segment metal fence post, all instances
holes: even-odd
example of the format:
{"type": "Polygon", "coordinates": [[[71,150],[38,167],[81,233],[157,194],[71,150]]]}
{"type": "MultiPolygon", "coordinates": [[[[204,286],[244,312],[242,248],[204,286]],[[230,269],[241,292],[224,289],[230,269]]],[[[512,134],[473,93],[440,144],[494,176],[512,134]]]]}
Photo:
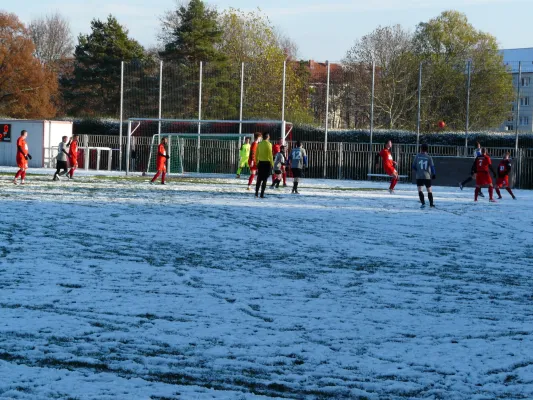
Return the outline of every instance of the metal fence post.
{"type": "Polygon", "coordinates": [[[327,158],[328,140],[328,136],[329,114],[329,102],[330,80],[330,65],[329,61],[326,61],[327,67],[327,72],[326,95],[326,104],[325,127],[325,131],[324,152],[324,156],[323,177],[326,178],[327,176],[327,158]]]}
{"type": "Polygon", "coordinates": [[[131,136],[131,128],[132,122],[128,120],[127,142],[126,155],[126,175],[130,174],[129,173],[130,156],[131,136]]]}
{"type": "MultiPolygon", "coordinates": [[[[162,116],[162,93],[163,65],[163,61],[160,61],[159,85],[159,109],[158,116],[159,120],[161,120],[162,116]]],[[[158,141],[160,144],[161,140],[160,136],[161,134],[161,122],[162,121],[158,121],[158,141]]]]}
{"type": "Polygon", "coordinates": [[[344,162],[343,157],[343,144],[342,142],[338,142],[338,150],[338,177],[337,177],[339,180],[343,178],[343,166],[344,162]]]}
{"type": "MultiPolygon", "coordinates": [[[[283,66],[282,89],[282,107],[281,120],[285,122],[285,106],[286,86],[286,64],[288,63],[284,59],[283,66]]],[[[285,141],[285,134],[284,125],[282,121],[282,131],[280,132],[282,143],[283,145],[285,141]]]]}
{"type": "Polygon", "coordinates": [[[521,79],[522,71],[521,60],[519,63],[518,73],[517,92],[517,98],[516,117],[516,121],[515,128],[516,126],[515,141],[515,150],[519,149],[518,148],[518,141],[519,127],[520,119],[519,121],[520,113],[520,105],[521,83],[521,79]]]}
{"type": "Polygon", "coordinates": [[[418,150],[420,139],[419,141],[420,136],[421,118],[421,100],[422,78],[422,71],[423,65],[420,61],[419,70],[418,92],[418,100],[417,121],[417,134],[416,147],[418,150]]]}
{"type": "MultiPolygon", "coordinates": [[[[199,92],[198,115],[198,134],[202,133],[201,132],[201,126],[202,102],[202,90],[203,68],[203,62],[200,62],[199,79],[199,92]]],[[[197,173],[201,172],[200,171],[200,136],[198,136],[197,143],[197,173]]]]}
{"type": "Polygon", "coordinates": [[[468,144],[469,124],[469,120],[470,102],[470,98],[471,76],[471,61],[470,59],[467,63],[467,88],[466,111],[465,134],[465,145],[464,154],[466,158],[468,155],[468,144]]]}
{"type": "Polygon", "coordinates": [[[124,61],[122,61],[121,64],[121,77],[120,100],[120,115],[119,138],[119,171],[122,171],[122,146],[123,124],[123,110],[124,88],[124,61]]]}
{"type": "MultiPolygon", "coordinates": [[[[371,95],[371,99],[370,122],[370,145],[368,165],[368,174],[372,173],[371,172],[372,163],[373,141],[374,119],[374,107],[375,85],[375,59],[372,62],[372,78],[371,95]]],[[[372,179],[369,176],[368,179],[372,179]]]]}

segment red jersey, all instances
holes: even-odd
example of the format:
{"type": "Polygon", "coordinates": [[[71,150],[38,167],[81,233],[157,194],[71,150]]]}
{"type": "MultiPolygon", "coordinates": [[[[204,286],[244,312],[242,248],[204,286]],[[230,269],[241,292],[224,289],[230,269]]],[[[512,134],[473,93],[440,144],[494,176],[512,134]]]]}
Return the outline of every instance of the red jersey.
{"type": "Polygon", "coordinates": [[[77,158],[78,150],[78,142],[75,140],[71,142],[69,149],[69,157],[73,159],[75,159],[77,158]]]}
{"type": "Polygon", "coordinates": [[[383,160],[383,166],[385,170],[389,170],[394,169],[394,166],[392,154],[391,155],[390,149],[384,148],[379,154],[379,155],[383,160]]]}
{"type": "Polygon", "coordinates": [[[156,159],[156,169],[159,171],[165,171],[166,173],[166,164],[167,158],[165,157],[167,153],[164,144],[161,143],[158,147],[158,151],[156,159]]]}
{"type": "Polygon", "coordinates": [[[498,168],[498,177],[501,178],[508,176],[511,170],[511,164],[510,160],[502,160],[499,165],[498,168]]]}
{"type": "Polygon", "coordinates": [[[256,154],[258,143],[256,142],[254,142],[251,144],[249,158],[249,163],[253,161],[255,164],[256,160],[256,154]]]}
{"type": "Polygon", "coordinates": [[[492,165],[491,160],[489,156],[487,154],[477,157],[475,162],[476,164],[476,172],[479,173],[488,173],[489,171],[489,167],[492,165]]]}
{"type": "Polygon", "coordinates": [[[20,154],[19,148],[21,149],[24,156],[26,156],[28,153],[28,148],[26,140],[25,140],[22,136],[17,139],[17,156],[21,155],[20,154]]]}

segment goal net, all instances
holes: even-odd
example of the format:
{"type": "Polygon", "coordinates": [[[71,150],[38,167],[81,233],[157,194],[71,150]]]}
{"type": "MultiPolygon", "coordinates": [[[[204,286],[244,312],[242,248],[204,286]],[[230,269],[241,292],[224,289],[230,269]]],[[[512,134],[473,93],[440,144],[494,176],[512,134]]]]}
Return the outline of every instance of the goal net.
{"type": "MultiPolygon", "coordinates": [[[[150,173],[155,172],[158,145],[164,137],[168,139],[167,150],[169,157],[167,164],[167,173],[201,173],[234,174],[239,166],[240,157],[239,152],[241,145],[248,136],[253,141],[254,133],[260,133],[269,132],[272,143],[284,142],[292,130],[292,124],[282,121],[238,121],[216,120],[180,120],[158,119],[133,119],[128,120],[128,137],[126,171],[136,171],[150,173]],[[141,149],[135,144],[141,136],[150,140],[150,144],[141,151],[148,154],[139,154],[141,149]],[[131,157],[132,153],[138,159],[145,159],[144,165],[136,165],[135,159],[131,157]]],[[[242,172],[249,172],[247,165],[242,172]]]]}

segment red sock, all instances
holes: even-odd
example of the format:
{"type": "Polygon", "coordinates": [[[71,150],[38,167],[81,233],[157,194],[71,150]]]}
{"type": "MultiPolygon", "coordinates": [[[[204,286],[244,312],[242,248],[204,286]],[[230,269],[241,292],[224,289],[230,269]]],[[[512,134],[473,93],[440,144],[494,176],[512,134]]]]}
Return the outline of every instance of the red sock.
{"type": "Polygon", "coordinates": [[[507,187],[506,189],[511,196],[514,197],[514,195],[511,189],[512,188],[507,187]]]}
{"type": "Polygon", "coordinates": [[[255,177],[254,173],[251,173],[250,177],[249,178],[248,185],[250,186],[253,182],[254,177],[255,177]]]}
{"type": "Polygon", "coordinates": [[[393,178],[391,182],[390,187],[390,188],[388,189],[393,190],[396,185],[398,181],[398,179],[397,178],[393,178]]]}
{"type": "Polygon", "coordinates": [[[498,187],[495,188],[495,189],[498,196],[499,197],[501,197],[501,193],[498,187]]]}
{"type": "Polygon", "coordinates": [[[157,171],[152,180],[151,181],[151,182],[155,182],[155,181],[160,175],[160,171],[157,171]]]}
{"type": "Polygon", "coordinates": [[[272,184],[274,184],[277,178],[277,175],[276,174],[272,174],[272,184]]]}
{"type": "Polygon", "coordinates": [[[22,171],[21,174],[21,179],[24,180],[26,176],[26,171],[22,171]]]}
{"type": "Polygon", "coordinates": [[[283,171],[282,177],[283,181],[283,184],[286,185],[286,178],[287,176],[286,171],[283,171]]]}
{"type": "Polygon", "coordinates": [[[491,199],[493,199],[493,194],[494,190],[492,186],[490,186],[488,190],[489,192],[489,199],[493,200],[491,199]]]}
{"type": "Polygon", "coordinates": [[[70,177],[72,178],[74,174],[75,169],[73,166],[69,172],[70,177]]]}
{"type": "Polygon", "coordinates": [[[164,170],[162,173],[162,181],[163,185],[165,183],[165,179],[166,173],[164,170]]]}
{"type": "Polygon", "coordinates": [[[477,186],[475,189],[475,201],[477,201],[480,190],[479,186],[478,188],[477,186]]]}
{"type": "Polygon", "coordinates": [[[15,177],[15,179],[17,179],[21,176],[22,172],[20,169],[16,174],[15,177]]]}

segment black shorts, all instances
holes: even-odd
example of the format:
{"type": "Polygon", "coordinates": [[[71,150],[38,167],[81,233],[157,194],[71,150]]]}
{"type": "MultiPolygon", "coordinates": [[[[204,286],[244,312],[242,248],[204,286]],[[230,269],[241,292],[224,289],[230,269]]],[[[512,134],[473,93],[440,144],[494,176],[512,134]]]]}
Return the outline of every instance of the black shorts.
{"type": "Polygon", "coordinates": [[[56,167],[58,170],[61,169],[68,169],[67,161],[57,161],[56,163],[56,167]]]}
{"type": "Polygon", "coordinates": [[[429,188],[432,186],[431,179],[417,179],[416,182],[417,186],[419,187],[426,186],[424,187],[429,188]]]}
{"type": "Polygon", "coordinates": [[[292,168],[292,174],[294,178],[298,178],[302,177],[302,169],[298,168],[292,168]]]}
{"type": "Polygon", "coordinates": [[[274,172],[277,176],[278,175],[282,174],[282,171],[280,170],[274,170],[274,172]]]}

